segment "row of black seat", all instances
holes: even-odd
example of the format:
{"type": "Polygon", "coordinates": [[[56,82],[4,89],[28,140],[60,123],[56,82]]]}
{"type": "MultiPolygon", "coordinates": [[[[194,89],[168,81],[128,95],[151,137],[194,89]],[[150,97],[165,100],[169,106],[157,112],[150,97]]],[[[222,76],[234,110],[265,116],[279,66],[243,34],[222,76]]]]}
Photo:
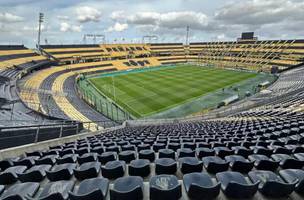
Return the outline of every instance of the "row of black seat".
{"type": "MultiPolygon", "coordinates": [[[[289,195],[294,191],[302,195],[304,194],[304,170],[298,170],[290,169],[286,170],[281,170],[278,175],[270,171],[265,171],[261,170],[248,172],[249,182],[245,176],[238,172],[221,172],[216,174],[216,180],[206,173],[190,173],[183,176],[183,184],[187,194],[190,199],[213,199],[219,195],[221,189],[226,196],[230,198],[239,198],[243,199],[252,197],[258,191],[264,195],[270,197],[285,197],[289,195]]],[[[42,191],[37,196],[37,192],[40,186],[39,183],[32,182],[20,183],[16,184],[5,190],[5,186],[0,186],[1,199],[6,200],[32,198],[36,195],[38,199],[50,200],[53,199],[90,200],[105,199],[108,194],[110,181],[106,178],[97,177],[84,180],[80,183],[78,189],[73,189],[76,183],[72,180],[62,181],[50,182],[45,185],[42,191]]],[[[182,186],[175,175],[165,175],[152,176],[149,182],[149,195],[151,200],[176,200],[182,198],[182,186]]],[[[126,199],[139,200],[144,198],[144,183],[142,178],[138,176],[129,176],[119,178],[114,181],[113,186],[110,190],[110,200],[122,200],[126,199]]]]}

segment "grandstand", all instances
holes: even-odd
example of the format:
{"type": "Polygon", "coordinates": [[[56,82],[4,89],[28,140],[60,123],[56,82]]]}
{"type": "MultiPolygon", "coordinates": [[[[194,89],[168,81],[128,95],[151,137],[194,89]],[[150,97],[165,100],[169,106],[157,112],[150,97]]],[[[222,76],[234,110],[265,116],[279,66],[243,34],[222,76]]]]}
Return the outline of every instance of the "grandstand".
{"type": "MultiPolygon", "coordinates": [[[[303,199],[304,171],[304,40],[259,40],[248,33],[238,40],[229,42],[196,42],[185,45],[181,43],[172,43],[72,45],[42,45],[33,50],[21,45],[0,45],[0,198],[5,200],[14,199],[174,199],[285,199],[299,200],[303,199]],[[184,100],[179,90],[187,90],[190,85],[200,90],[194,83],[206,86],[206,91],[212,92],[202,76],[201,68],[211,74],[208,80],[219,84],[217,90],[234,90],[220,85],[218,79],[223,79],[221,83],[231,86],[238,75],[251,77],[261,74],[275,74],[277,80],[267,87],[224,107],[212,109],[208,113],[169,119],[140,119],[132,120],[133,116],[119,104],[115,96],[108,96],[103,93],[96,99],[93,86],[79,83],[83,80],[101,76],[107,77],[108,82],[114,81],[113,76],[124,76],[117,94],[127,92],[123,90],[125,81],[132,81],[133,91],[137,84],[145,85],[145,92],[158,89],[153,83],[151,74],[156,74],[164,85],[175,84],[170,100],[175,96],[184,100]],[[187,68],[197,75],[192,77],[187,68]],[[228,82],[222,74],[231,77],[228,82]],[[191,83],[185,81],[182,76],[189,76],[187,80],[191,83]],[[218,76],[211,77],[212,72],[218,76]],[[146,71],[154,73],[141,73],[146,71]],[[130,74],[135,74],[132,79],[130,74]]],[[[132,91],[119,100],[125,101],[136,96],[132,91]]],[[[134,105],[138,109],[145,104],[138,99],[134,105]]],[[[161,92],[159,98],[151,97],[151,101],[160,102],[161,92]]]]}

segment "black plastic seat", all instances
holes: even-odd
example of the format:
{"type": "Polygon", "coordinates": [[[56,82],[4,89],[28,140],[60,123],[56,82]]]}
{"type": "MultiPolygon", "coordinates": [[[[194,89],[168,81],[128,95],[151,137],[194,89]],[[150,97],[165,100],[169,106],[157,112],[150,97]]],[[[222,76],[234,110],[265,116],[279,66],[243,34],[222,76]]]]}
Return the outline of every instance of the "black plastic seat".
{"type": "Polygon", "coordinates": [[[27,168],[26,166],[13,166],[15,167],[10,167],[5,170],[4,171],[0,173],[0,185],[4,185],[11,184],[17,181],[18,179],[18,174],[22,174],[27,168]]]}
{"type": "Polygon", "coordinates": [[[128,144],[126,145],[121,146],[122,151],[135,151],[136,149],[137,148],[133,145],[128,144]]]}
{"type": "Polygon", "coordinates": [[[52,166],[50,165],[36,165],[31,168],[20,174],[18,174],[18,177],[21,182],[38,182],[42,181],[45,177],[46,175],[46,171],[51,169],[52,166]]]}
{"type": "Polygon", "coordinates": [[[137,147],[137,151],[146,150],[150,149],[150,145],[148,144],[139,144],[137,147]]]}
{"type": "Polygon", "coordinates": [[[270,157],[274,160],[278,162],[279,162],[280,167],[284,169],[301,169],[303,167],[304,163],[304,162],[294,158],[289,155],[285,154],[274,154],[270,157]]]}
{"type": "Polygon", "coordinates": [[[261,170],[275,171],[279,166],[279,162],[277,161],[275,161],[268,157],[264,155],[254,154],[249,156],[248,155],[248,159],[253,162],[256,169],[261,170]]]}
{"type": "Polygon", "coordinates": [[[228,172],[221,172],[216,174],[216,177],[219,182],[221,182],[221,188],[225,195],[230,198],[236,198],[240,199],[249,198],[253,197],[257,191],[258,190],[259,182],[253,183],[248,183],[245,178],[241,173],[237,172],[230,172],[226,171],[228,172]]]}
{"type": "Polygon", "coordinates": [[[92,179],[87,179],[80,182],[77,192],[69,192],[69,199],[72,200],[102,200],[106,199],[107,194],[109,186],[109,180],[105,178],[90,178],[92,179]]]}
{"type": "Polygon", "coordinates": [[[280,170],[279,173],[282,178],[288,183],[291,184],[295,182],[297,182],[295,189],[296,192],[302,195],[304,195],[304,171],[299,169],[287,169],[283,170],[280,170]]]}
{"type": "Polygon", "coordinates": [[[170,158],[160,158],[162,159],[157,159],[155,162],[155,173],[158,174],[175,174],[177,170],[177,165],[176,161],[170,158]]]}
{"type": "Polygon", "coordinates": [[[96,146],[92,148],[91,151],[92,153],[96,153],[100,155],[103,153],[104,153],[105,150],[104,149],[102,146],[96,146]]]}
{"type": "Polygon", "coordinates": [[[99,173],[101,168],[101,164],[98,162],[86,162],[79,166],[78,168],[74,169],[74,173],[75,177],[79,180],[82,180],[97,177],[99,173]]]}
{"type": "Polygon", "coordinates": [[[37,156],[30,156],[32,157],[27,157],[13,161],[15,167],[16,166],[27,166],[27,168],[29,168],[33,166],[34,164],[35,166],[35,161],[39,159],[39,157],[37,156]]]}
{"type": "Polygon", "coordinates": [[[200,161],[195,157],[184,157],[179,159],[180,167],[181,172],[184,174],[195,172],[201,172],[203,168],[203,165],[201,161],[200,161]]]}
{"type": "Polygon", "coordinates": [[[71,149],[64,149],[60,151],[59,150],[59,155],[62,157],[66,155],[71,155],[75,153],[75,149],[73,148],[69,148],[71,149]]]}
{"type": "Polygon", "coordinates": [[[254,153],[255,154],[264,155],[268,157],[269,157],[273,154],[273,150],[267,148],[262,146],[254,146],[249,148],[252,149],[254,153]]]}
{"type": "Polygon", "coordinates": [[[202,148],[197,148],[196,151],[197,157],[201,159],[204,157],[213,156],[215,155],[215,151],[213,149],[201,147],[202,148]]]}
{"type": "Polygon", "coordinates": [[[171,149],[160,149],[158,153],[159,153],[159,158],[171,158],[175,160],[175,151],[171,149]]]}
{"type": "Polygon", "coordinates": [[[107,152],[114,152],[119,153],[120,151],[120,147],[116,145],[114,145],[112,146],[106,147],[105,150],[107,152]]]}
{"type": "Polygon", "coordinates": [[[243,173],[247,173],[253,168],[254,164],[254,162],[251,162],[247,160],[243,157],[238,155],[230,155],[232,156],[227,156],[226,155],[225,160],[230,163],[230,166],[233,171],[237,171],[243,173]]]}
{"type": "Polygon", "coordinates": [[[189,148],[193,150],[197,149],[196,148],[196,143],[190,142],[186,142],[182,144],[182,148],[189,148]]]}
{"type": "Polygon", "coordinates": [[[136,156],[135,151],[124,151],[120,152],[118,156],[120,158],[118,159],[126,162],[126,163],[130,163],[131,161],[136,159],[136,156]]]}
{"type": "Polygon", "coordinates": [[[146,159],[150,161],[150,162],[154,162],[155,158],[155,152],[153,150],[147,149],[149,150],[143,150],[139,151],[138,156],[139,159],[146,159]]]}
{"type": "Polygon", "coordinates": [[[38,198],[40,200],[67,200],[69,196],[69,191],[70,193],[73,189],[75,184],[74,181],[58,181],[56,182],[50,182],[45,185],[41,193],[38,198]]]}
{"type": "Polygon", "coordinates": [[[26,183],[22,183],[13,185],[6,190],[4,192],[1,197],[1,200],[21,200],[25,199],[29,197],[31,198],[35,195],[39,188],[39,183],[28,182],[26,183]]]}
{"type": "Polygon", "coordinates": [[[243,156],[244,158],[248,158],[249,155],[253,154],[253,150],[251,149],[245,148],[247,147],[239,146],[234,146],[236,147],[231,147],[231,149],[235,151],[233,152],[237,155],[243,156]]]}
{"type": "Polygon", "coordinates": [[[103,165],[110,161],[115,161],[117,157],[117,153],[115,152],[105,152],[103,153],[99,156],[98,157],[99,162],[103,165]]]}
{"type": "Polygon", "coordinates": [[[85,155],[83,154],[89,153],[89,148],[87,147],[80,147],[82,148],[75,149],[75,154],[78,154],[80,156],[85,155]]]}
{"type": "Polygon", "coordinates": [[[60,156],[56,155],[49,155],[45,156],[41,158],[36,160],[35,163],[37,165],[52,165],[52,166],[56,163],[56,159],[60,156]]]}
{"type": "Polygon", "coordinates": [[[76,168],[76,164],[66,163],[68,164],[62,164],[53,166],[52,170],[46,171],[46,175],[49,180],[52,181],[69,180],[73,174],[73,170],[76,168]]]}
{"type": "Polygon", "coordinates": [[[80,165],[87,162],[95,162],[97,159],[97,153],[86,153],[82,155],[77,158],[77,160],[80,165]]]}
{"type": "Polygon", "coordinates": [[[174,200],[178,200],[182,195],[181,185],[180,185],[176,176],[172,175],[156,175],[158,176],[153,176],[150,180],[150,199],[153,200],[169,200],[167,199],[174,200]]]}
{"type": "Polygon", "coordinates": [[[178,158],[187,157],[195,157],[195,151],[191,150],[193,149],[187,148],[182,148],[177,151],[178,153],[178,158]]]}
{"type": "Polygon", "coordinates": [[[150,161],[146,159],[137,159],[139,160],[135,160],[131,161],[128,167],[128,169],[129,175],[134,176],[138,176],[145,177],[149,176],[150,172],[150,161]]]}
{"type": "Polygon", "coordinates": [[[224,159],[224,157],[229,155],[233,155],[234,151],[226,147],[215,147],[214,149],[217,156],[221,157],[220,158],[224,159]]]}
{"type": "Polygon", "coordinates": [[[176,152],[177,150],[181,148],[181,147],[180,143],[169,143],[167,147],[169,149],[171,149],[176,152]]]}
{"type": "Polygon", "coordinates": [[[34,156],[41,157],[42,156],[42,152],[38,150],[37,151],[25,152],[25,156],[28,157],[34,156]]]}
{"type": "Polygon", "coordinates": [[[202,159],[204,167],[205,167],[208,172],[215,174],[219,172],[227,171],[229,167],[229,162],[226,161],[218,157],[214,156],[207,156],[209,157],[205,157],[202,159]]]}
{"type": "Polygon", "coordinates": [[[12,158],[8,158],[8,159],[1,160],[0,163],[0,170],[3,171],[10,167],[12,167],[14,165],[13,160],[12,158]]]}
{"type": "Polygon", "coordinates": [[[155,143],[154,145],[153,143],[152,149],[156,152],[157,152],[161,149],[165,149],[166,148],[166,144],[162,143],[155,143]]]}
{"type": "Polygon", "coordinates": [[[70,163],[72,164],[77,162],[77,159],[78,155],[76,154],[66,154],[61,157],[56,159],[56,163],[59,164],[65,164],[70,163]]]}
{"type": "Polygon", "coordinates": [[[102,167],[102,173],[103,177],[110,179],[115,179],[124,176],[126,165],[125,161],[108,161],[104,167],[102,167]]]}
{"type": "Polygon", "coordinates": [[[220,183],[214,184],[210,176],[206,173],[200,173],[194,172],[196,173],[190,173],[183,176],[183,182],[184,186],[189,198],[194,200],[198,200],[205,199],[207,200],[216,198],[219,195],[220,191],[220,183]]]}
{"type": "Polygon", "coordinates": [[[266,196],[278,198],[279,197],[285,197],[289,195],[294,191],[297,181],[296,181],[292,183],[287,183],[283,181],[281,177],[277,176],[274,172],[261,170],[257,170],[259,171],[252,171],[248,173],[249,178],[254,182],[260,182],[259,186],[259,190],[262,194],[266,196]]]}
{"type": "Polygon", "coordinates": [[[290,155],[292,153],[292,149],[289,149],[285,147],[279,146],[269,146],[270,149],[273,150],[273,154],[286,154],[290,155]]]}
{"type": "Polygon", "coordinates": [[[304,153],[295,153],[293,156],[298,160],[304,162],[304,153]]]}
{"type": "Polygon", "coordinates": [[[124,177],[116,179],[113,186],[113,189],[110,190],[110,199],[113,200],[131,200],[129,199],[135,200],[139,200],[143,199],[143,180],[141,177],[137,176],[127,176],[129,177],[124,177]]]}

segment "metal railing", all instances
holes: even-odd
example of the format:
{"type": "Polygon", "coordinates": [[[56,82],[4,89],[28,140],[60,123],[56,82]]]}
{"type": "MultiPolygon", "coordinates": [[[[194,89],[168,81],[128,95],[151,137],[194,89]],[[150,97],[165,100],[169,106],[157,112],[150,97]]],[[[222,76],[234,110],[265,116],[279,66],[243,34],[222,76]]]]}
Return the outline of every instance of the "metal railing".
{"type": "Polygon", "coordinates": [[[19,123],[19,125],[15,125],[6,120],[7,121],[0,121],[0,149],[3,149],[13,147],[40,142],[48,140],[56,139],[79,134],[92,132],[90,128],[84,128],[86,127],[90,127],[98,125],[95,130],[98,131],[105,130],[121,125],[117,123],[110,121],[92,121],[88,122],[66,121],[57,121],[48,123],[40,121],[24,121],[20,120],[16,122],[14,122],[15,124],[19,123]],[[22,125],[23,122],[26,125],[22,125]]]}

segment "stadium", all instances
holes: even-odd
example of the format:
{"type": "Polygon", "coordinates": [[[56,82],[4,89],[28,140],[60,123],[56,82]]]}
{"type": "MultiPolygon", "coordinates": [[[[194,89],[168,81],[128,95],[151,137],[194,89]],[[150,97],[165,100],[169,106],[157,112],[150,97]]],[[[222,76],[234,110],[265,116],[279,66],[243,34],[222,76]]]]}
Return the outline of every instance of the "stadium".
{"type": "MultiPolygon", "coordinates": [[[[28,38],[34,47],[20,43],[12,44],[8,41],[0,44],[0,198],[4,200],[22,200],[29,199],[58,200],[133,199],[171,200],[206,199],[282,199],[301,200],[304,194],[304,38],[262,39],[253,31],[239,31],[239,36],[228,40],[195,40],[191,36],[196,29],[187,24],[183,29],[183,41],[161,41],[156,34],[143,34],[141,39],[135,42],[117,41],[107,42],[106,37],[111,33],[78,35],[83,41],[55,44],[41,41],[48,32],[42,29],[48,15],[41,12],[38,16],[37,40],[33,37],[28,38]]],[[[9,13],[0,14],[0,23],[8,21],[9,13]]],[[[16,15],[15,20],[24,23],[16,15]]],[[[70,38],[65,32],[64,38],[70,38]]],[[[81,23],[86,20],[79,18],[81,23]]]]}

